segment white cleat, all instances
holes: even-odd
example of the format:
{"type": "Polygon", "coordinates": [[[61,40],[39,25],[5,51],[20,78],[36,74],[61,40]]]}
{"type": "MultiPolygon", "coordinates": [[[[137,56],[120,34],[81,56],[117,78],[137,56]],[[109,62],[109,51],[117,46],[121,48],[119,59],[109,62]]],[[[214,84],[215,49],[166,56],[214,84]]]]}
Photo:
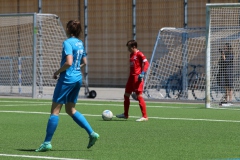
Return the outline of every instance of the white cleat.
{"type": "Polygon", "coordinates": [[[223,104],[222,105],[222,106],[227,107],[234,105],[231,103],[225,103],[223,104]]]}
{"type": "Polygon", "coordinates": [[[135,121],[140,122],[148,121],[148,118],[140,117],[142,118],[140,118],[135,121]]]}

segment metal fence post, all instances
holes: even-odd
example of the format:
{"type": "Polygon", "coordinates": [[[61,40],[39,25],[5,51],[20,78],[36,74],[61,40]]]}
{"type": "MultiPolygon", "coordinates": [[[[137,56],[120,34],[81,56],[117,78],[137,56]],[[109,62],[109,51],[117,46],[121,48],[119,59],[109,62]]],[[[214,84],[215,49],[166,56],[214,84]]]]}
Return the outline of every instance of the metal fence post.
{"type": "Polygon", "coordinates": [[[132,32],[133,36],[133,39],[136,40],[136,0],[133,0],[132,3],[132,28],[133,26],[132,30],[133,34],[132,32]]]}

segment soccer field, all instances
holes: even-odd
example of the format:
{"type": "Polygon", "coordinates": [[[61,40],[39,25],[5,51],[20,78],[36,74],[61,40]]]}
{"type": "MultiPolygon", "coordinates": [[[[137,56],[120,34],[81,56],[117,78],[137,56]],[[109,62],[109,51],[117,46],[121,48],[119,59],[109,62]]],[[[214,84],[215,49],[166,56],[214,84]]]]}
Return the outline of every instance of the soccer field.
{"type": "Polygon", "coordinates": [[[76,107],[81,113],[85,115],[95,131],[100,134],[100,138],[92,148],[87,149],[88,139],[87,133],[74,122],[65,112],[64,107],[61,112],[59,124],[52,141],[53,148],[52,151],[40,153],[34,151],[43,142],[51,104],[51,100],[0,98],[0,160],[28,160],[35,159],[78,160],[88,159],[89,160],[199,160],[215,160],[240,159],[240,109],[205,109],[204,104],[184,104],[147,102],[147,109],[149,117],[149,121],[145,122],[135,122],[135,120],[141,116],[140,110],[137,102],[131,102],[130,111],[130,118],[127,120],[118,119],[114,117],[112,121],[102,121],[101,114],[103,110],[108,109],[112,111],[114,115],[122,113],[123,109],[122,102],[113,101],[79,100],[76,107]]]}

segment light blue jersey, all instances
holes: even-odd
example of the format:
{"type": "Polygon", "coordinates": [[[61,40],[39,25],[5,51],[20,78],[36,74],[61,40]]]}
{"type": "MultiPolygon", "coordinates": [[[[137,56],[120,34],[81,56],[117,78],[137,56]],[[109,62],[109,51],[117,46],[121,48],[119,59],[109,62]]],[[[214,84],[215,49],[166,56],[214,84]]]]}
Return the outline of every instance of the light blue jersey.
{"type": "Polygon", "coordinates": [[[83,42],[80,40],[74,37],[70,37],[72,38],[69,38],[63,42],[62,58],[61,63],[61,67],[66,61],[66,56],[68,55],[72,55],[73,57],[73,61],[72,66],[71,66],[65,71],[61,73],[60,74],[59,81],[64,82],[62,83],[70,84],[74,83],[78,81],[82,81],[82,76],[80,68],[80,65],[83,57],[86,57],[86,53],[84,49],[83,42]]]}
{"type": "Polygon", "coordinates": [[[53,96],[53,102],[59,103],[61,104],[65,104],[69,102],[76,103],[77,101],[78,96],[82,83],[82,76],[80,68],[80,65],[83,57],[86,57],[86,55],[82,41],[76,38],[72,37],[63,42],[62,58],[61,62],[61,66],[63,66],[66,61],[66,56],[68,55],[72,55],[73,57],[73,62],[71,66],[65,71],[60,73],[60,76],[56,85],[53,96]]]}

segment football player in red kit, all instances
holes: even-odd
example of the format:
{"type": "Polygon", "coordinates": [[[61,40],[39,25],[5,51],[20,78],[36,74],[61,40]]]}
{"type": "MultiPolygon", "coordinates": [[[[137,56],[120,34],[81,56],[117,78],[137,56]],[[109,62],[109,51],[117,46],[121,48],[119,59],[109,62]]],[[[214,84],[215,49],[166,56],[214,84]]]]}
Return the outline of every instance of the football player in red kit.
{"type": "Polygon", "coordinates": [[[118,118],[121,118],[128,119],[129,115],[128,116],[130,103],[130,98],[129,98],[132,92],[135,92],[137,97],[138,102],[139,100],[139,105],[143,116],[135,121],[141,122],[142,121],[147,121],[148,119],[146,108],[146,104],[143,98],[143,88],[144,82],[143,77],[144,79],[144,74],[146,73],[149,66],[149,64],[145,56],[142,52],[137,49],[137,43],[135,40],[131,40],[127,42],[126,46],[128,47],[128,51],[130,52],[130,72],[128,80],[125,88],[124,101],[124,113],[115,116],[118,118]]]}

